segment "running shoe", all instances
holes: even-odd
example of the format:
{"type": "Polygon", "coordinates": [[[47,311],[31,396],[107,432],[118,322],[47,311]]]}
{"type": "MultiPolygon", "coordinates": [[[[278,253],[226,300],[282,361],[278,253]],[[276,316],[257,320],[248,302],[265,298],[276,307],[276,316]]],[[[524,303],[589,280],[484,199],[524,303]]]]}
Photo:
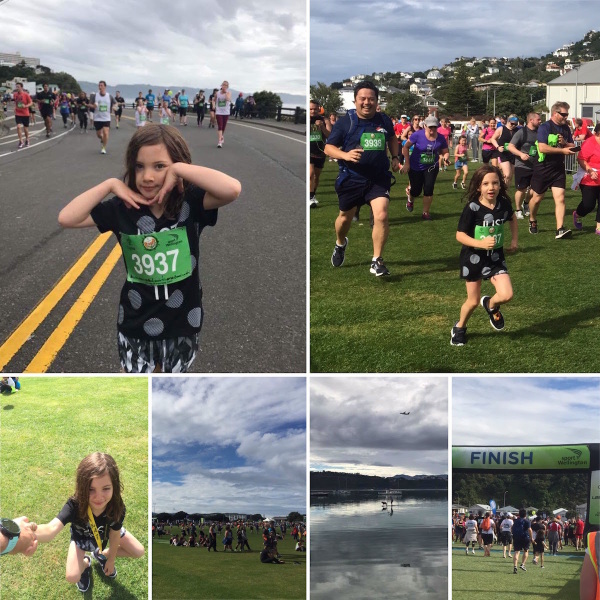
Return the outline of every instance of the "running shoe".
{"type": "Polygon", "coordinates": [[[523,205],[523,213],[525,216],[529,216],[530,214],[529,203],[525,202],[523,205]]]}
{"type": "Polygon", "coordinates": [[[559,229],[558,229],[555,236],[555,239],[560,239],[564,238],[569,237],[572,235],[572,231],[563,227],[559,229]]]}
{"type": "Polygon", "coordinates": [[[116,124],[116,129],[119,129],[119,124],[116,124]]]}
{"type": "Polygon", "coordinates": [[[461,182],[461,187],[464,191],[466,188],[465,183],[463,182],[461,182]]]}
{"type": "Polygon", "coordinates": [[[595,234],[600,236],[600,229],[596,229],[595,232],[595,234]]]}
{"type": "Polygon", "coordinates": [[[513,574],[518,574],[518,571],[516,565],[513,570],[513,574]]]}
{"type": "Polygon", "coordinates": [[[19,141],[18,143],[18,147],[17,149],[19,150],[23,148],[24,148],[24,143],[23,141],[19,141]]]}
{"type": "Polygon", "coordinates": [[[574,226],[577,230],[581,230],[583,228],[582,219],[578,214],[576,210],[574,211],[573,212],[573,220],[574,226]]]}
{"type": "Polygon", "coordinates": [[[102,146],[100,153],[103,154],[107,154],[107,152],[104,146],[102,146]]]}
{"type": "Polygon", "coordinates": [[[413,212],[414,207],[414,203],[410,197],[408,197],[406,204],[406,208],[408,212],[413,212]]]}
{"type": "Polygon", "coordinates": [[[50,133],[48,132],[47,132],[45,137],[48,138],[50,137],[50,133]]]}
{"type": "Polygon", "coordinates": [[[541,565],[541,568],[544,569],[545,568],[544,565],[541,565]]]}
{"type": "Polygon", "coordinates": [[[345,251],[347,247],[348,243],[348,239],[346,236],[344,246],[339,246],[336,242],[334,249],[331,259],[331,262],[334,267],[340,267],[343,265],[345,258],[345,251]]]}
{"type": "Polygon", "coordinates": [[[535,566],[538,562],[537,559],[534,558],[532,562],[535,566]]]}
{"type": "Polygon", "coordinates": [[[374,274],[378,277],[385,276],[389,276],[390,272],[385,265],[382,257],[378,257],[377,259],[372,261],[370,268],[370,273],[374,274]]]}
{"type": "Polygon", "coordinates": [[[91,578],[91,558],[87,555],[83,558],[88,560],[88,567],[84,569],[83,573],[81,575],[80,579],[76,584],[79,591],[83,593],[87,592],[90,586],[91,578]]]}
{"type": "Polygon", "coordinates": [[[520,569],[521,569],[526,572],[527,570],[523,564],[520,565],[520,569]]]}
{"type": "Polygon", "coordinates": [[[431,214],[427,212],[423,212],[422,215],[422,219],[426,221],[431,221],[432,219],[431,214]]]}
{"type": "Polygon", "coordinates": [[[498,331],[502,330],[504,327],[504,319],[502,314],[498,308],[491,310],[489,307],[490,296],[483,296],[480,301],[481,305],[486,311],[488,314],[491,326],[498,331]]]}
{"type": "Polygon", "coordinates": [[[25,147],[29,147],[30,143],[28,138],[25,142],[25,147]]]}
{"type": "Polygon", "coordinates": [[[474,162],[478,162],[478,160],[476,159],[471,159],[473,160],[469,161],[473,163],[474,162]]]}
{"type": "Polygon", "coordinates": [[[522,220],[524,219],[523,212],[522,210],[517,210],[516,212],[515,210],[516,217],[517,219],[522,220]]]}
{"type": "Polygon", "coordinates": [[[451,345],[456,346],[464,346],[467,342],[466,335],[467,327],[462,328],[457,326],[457,321],[451,329],[451,345]]]}
{"type": "Polygon", "coordinates": [[[452,185],[453,189],[457,189],[457,183],[455,182],[454,181],[452,185]]]}
{"type": "Polygon", "coordinates": [[[537,221],[531,221],[530,219],[529,224],[529,230],[530,234],[537,234],[538,232],[537,221]]]}
{"type": "Polygon", "coordinates": [[[217,145],[217,148],[222,148],[222,144],[220,141],[217,145]]]}
{"type": "MultiPolygon", "coordinates": [[[[107,558],[99,553],[99,549],[97,548],[96,547],[93,553],[93,557],[100,565],[104,573],[104,569],[107,561],[107,558]]],[[[115,568],[112,574],[107,576],[112,579],[116,578],[117,574],[117,570],[115,565],[115,568]]]]}
{"type": "Polygon", "coordinates": [[[310,208],[315,208],[317,207],[319,203],[315,196],[311,197],[309,203],[310,208]]]}
{"type": "Polygon", "coordinates": [[[465,552],[468,557],[468,549],[467,547],[465,552]]]}

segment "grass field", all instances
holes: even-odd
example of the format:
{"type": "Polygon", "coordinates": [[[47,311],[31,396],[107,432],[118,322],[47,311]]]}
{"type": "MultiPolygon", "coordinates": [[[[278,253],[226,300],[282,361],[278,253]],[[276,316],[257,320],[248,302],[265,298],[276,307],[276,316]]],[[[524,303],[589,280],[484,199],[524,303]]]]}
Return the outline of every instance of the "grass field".
{"type": "Polygon", "coordinates": [[[486,600],[505,600],[509,598],[517,598],[521,600],[579,600],[579,574],[582,566],[583,552],[567,553],[566,549],[563,556],[552,557],[545,554],[544,569],[532,564],[533,555],[531,551],[526,565],[527,573],[518,568],[518,575],[513,574],[512,558],[502,558],[502,551],[499,546],[494,546],[491,558],[483,558],[483,550],[476,550],[476,554],[465,555],[464,546],[455,544],[452,551],[452,600],[468,600],[485,596],[486,600]]]}
{"type": "MultiPolygon", "coordinates": [[[[385,262],[391,272],[391,277],[377,278],[369,273],[372,248],[368,206],[362,209],[359,223],[352,223],[345,263],[340,269],[332,267],[330,260],[335,241],[334,222],[339,211],[334,186],[338,164],[326,162],[317,194],[319,208],[310,211],[310,252],[311,372],[597,372],[597,359],[589,347],[595,347],[600,324],[595,267],[600,249],[600,237],[595,235],[594,213],[585,218],[583,232],[574,232],[572,239],[555,240],[554,204],[550,194],[543,200],[538,216],[539,233],[535,236],[528,233],[527,218],[519,222],[519,251],[506,257],[514,289],[514,300],[503,308],[507,328],[500,333],[493,330],[483,309],[478,308],[468,323],[468,345],[457,347],[450,346],[450,329],[458,319],[460,307],[466,298],[465,284],[459,277],[459,245],[455,239],[457,223],[464,205],[462,189],[452,190],[453,168],[438,174],[430,222],[421,221],[422,201],[416,198],[414,213],[408,213],[405,209],[407,176],[396,174],[397,183],[392,188],[390,210],[390,234],[384,253],[385,262]]],[[[580,193],[568,189],[566,226],[572,228],[572,213],[580,199],[580,193]]],[[[484,282],[481,293],[493,295],[493,285],[484,282]]],[[[470,177],[478,164],[469,162],[470,177]]]]}
{"type": "MultiPolygon", "coordinates": [[[[306,552],[295,552],[295,543],[288,531],[285,540],[278,541],[278,550],[286,564],[263,564],[258,557],[263,546],[261,534],[248,532],[248,541],[253,552],[222,552],[221,535],[217,539],[218,553],[208,552],[206,548],[170,547],[168,536],[153,540],[152,575],[152,598],[165,600],[194,598],[207,599],[248,600],[252,599],[289,600],[306,598],[306,552]]],[[[178,528],[174,527],[172,533],[179,533],[178,528]]]]}
{"type": "MultiPolygon", "coordinates": [[[[54,519],[74,490],[76,466],[89,453],[99,450],[111,454],[119,466],[127,512],[124,525],[147,549],[148,541],[148,378],[21,377],[21,392],[0,396],[0,475],[1,479],[0,504],[2,515],[8,517],[26,516],[39,523],[46,523],[54,519]]],[[[70,537],[68,525],[52,542],[40,545],[33,557],[3,556],[1,566],[0,597],[28,600],[82,598],[131,600],[148,598],[148,556],[138,560],[116,558],[118,577],[114,580],[106,580],[97,565],[92,568],[92,585],[84,596],[65,579],[65,566],[70,537]]]]}

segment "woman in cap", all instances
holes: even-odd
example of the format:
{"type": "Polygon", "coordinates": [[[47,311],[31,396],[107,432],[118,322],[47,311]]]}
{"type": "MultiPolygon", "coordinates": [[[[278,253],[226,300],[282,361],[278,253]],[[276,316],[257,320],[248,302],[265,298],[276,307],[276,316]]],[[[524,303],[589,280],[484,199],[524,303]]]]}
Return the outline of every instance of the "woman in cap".
{"type": "Polygon", "coordinates": [[[434,186],[439,170],[438,156],[443,156],[445,166],[449,164],[448,158],[449,154],[448,145],[443,135],[437,133],[437,129],[439,125],[438,118],[429,115],[424,122],[424,128],[414,132],[402,149],[405,161],[400,172],[409,174],[410,186],[410,192],[407,203],[407,210],[412,213],[414,198],[419,196],[423,191],[423,211],[422,216],[423,220],[431,220],[430,209],[433,199],[434,186]]]}

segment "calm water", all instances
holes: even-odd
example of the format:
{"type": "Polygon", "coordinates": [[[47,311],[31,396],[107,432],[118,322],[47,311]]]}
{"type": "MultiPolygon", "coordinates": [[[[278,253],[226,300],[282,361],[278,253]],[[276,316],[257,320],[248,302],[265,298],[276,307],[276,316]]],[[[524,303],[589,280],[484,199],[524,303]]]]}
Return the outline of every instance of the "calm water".
{"type": "Polygon", "coordinates": [[[310,564],[310,590],[311,600],[338,598],[349,600],[365,598],[439,600],[448,599],[448,513],[447,494],[437,492],[413,494],[405,492],[402,498],[394,499],[393,512],[382,509],[381,498],[374,495],[330,496],[326,499],[311,499],[310,564]]]}

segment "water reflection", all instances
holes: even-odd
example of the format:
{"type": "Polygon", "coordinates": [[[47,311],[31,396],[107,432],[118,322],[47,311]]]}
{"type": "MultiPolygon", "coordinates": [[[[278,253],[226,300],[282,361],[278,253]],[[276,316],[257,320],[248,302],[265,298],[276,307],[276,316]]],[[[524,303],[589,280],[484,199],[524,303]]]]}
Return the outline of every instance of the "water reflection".
{"type": "Polygon", "coordinates": [[[351,599],[379,598],[441,600],[447,598],[448,533],[447,524],[447,497],[445,492],[426,495],[414,495],[394,500],[392,515],[389,504],[387,510],[382,510],[382,498],[375,496],[330,497],[311,501],[311,600],[337,598],[351,599]]]}

